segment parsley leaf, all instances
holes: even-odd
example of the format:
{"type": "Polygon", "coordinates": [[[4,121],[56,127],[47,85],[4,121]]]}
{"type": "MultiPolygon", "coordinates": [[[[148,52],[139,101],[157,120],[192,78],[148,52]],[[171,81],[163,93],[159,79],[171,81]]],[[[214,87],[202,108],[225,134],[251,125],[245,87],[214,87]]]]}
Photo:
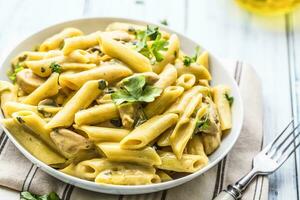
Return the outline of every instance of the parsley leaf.
{"type": "Polygon", "coordinates": [[[169,45],[167,41],[161,38],[161,33],[159,32],[159,28],[156,26],[151,25],[147,25],[147,29],[142,31],[138,31],[136,35],[138,41],[136,44],[136,50],[148,58],[153,62],[159,62],[163,60],[163,55],[158,51],[165,51],[167,50],[166,46],[169,45]],[[148,39],[149,40],[153,41],[152,45],[150,47],[147,43],[148,39]]]}
{"type": "Polygon", "coordinates": [[[185,66],[190,66],[191,63],[196,62],[197,59],[199,55],[200,51],[201,51],[199,46],[198,45],[195,49],[195,55],[191,57],[187,56],[184,56],[183,62],[185,66]]]}
{"type": "Polygon", "coordinates": [[[152,54],[153,54],[156,60],[156,61],[160,62],[162,61],[164,57],[163,56],[159,51],[161,50],[166,51],[168,48],[165,47],[169,44],[168,43],[166,40],[161,39],[161,34],[159,34],[156,38],[154,42],[151,47],[152,54]]]}
{"type": "Polygon", "coordinates": [[[53,72],[59,73],[59,75],[62,71],[61,66],[58,64],[54,62],[50,64],[50,68],[52,71],[53,72]]]}
{"type": "Polygon", "coordinates": [[[16,81],[16,77],[17,73],[23,70],[24,69],[25,69],[23,66],[18,63],[17,63],[14,67],[13,71],[8,72],[8,78],[15,83],[16,81]]]}
{"type": "Polygon", "coordinates": [[[230,107],[231,107],[234,101],[234,97],[231,96],[227,93],[225,93],[225,97],[229,103],[230,107]]]}
{"type": "Polygon", "coordinates": [[[159,96],[161,94],[162,90],[158,88],[152,86],[146,85],[146,81],[145,76],[140,75],[140,76],[131,77],[123,80],[122,82],[123,86],[111,95],[112,100],[118,105],[119,105],[125,102],[150,102],[154,101],[155,97],[159,96]]]}
{"type": "Polygon", "coordinates": [[[60,200],[59,196],[54,192],[48,193],[50,194],[43,195],[39,195],[33,194],[27,191],[23,191],[25,192],[21,192],[21,195],[20,200],[60,200]]]}

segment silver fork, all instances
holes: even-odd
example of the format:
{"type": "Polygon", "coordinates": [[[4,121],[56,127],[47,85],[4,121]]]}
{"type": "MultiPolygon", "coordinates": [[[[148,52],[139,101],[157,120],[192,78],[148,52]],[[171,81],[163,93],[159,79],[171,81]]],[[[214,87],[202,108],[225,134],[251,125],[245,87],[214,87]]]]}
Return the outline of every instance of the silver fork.
{"type": "Polygon", "coordinates": [[[242,198],[242,193],[253,179],[258,175],[266,175],[270,174],[278,169],[295,151],[299,147],[300,143],[299,141],[296,145],[295,139],[299,136],[300,132],[294,134],[297,129],[300,125],[295,126],[291,132],[286,135],[287,131],[290,126],[294,124],[293,119],[278,136],[260,152],[253,158],[252,170],[243,177],[233,185],[229,185],[226,190],[222,191],[214,200],[236,200],[242,198]]]}

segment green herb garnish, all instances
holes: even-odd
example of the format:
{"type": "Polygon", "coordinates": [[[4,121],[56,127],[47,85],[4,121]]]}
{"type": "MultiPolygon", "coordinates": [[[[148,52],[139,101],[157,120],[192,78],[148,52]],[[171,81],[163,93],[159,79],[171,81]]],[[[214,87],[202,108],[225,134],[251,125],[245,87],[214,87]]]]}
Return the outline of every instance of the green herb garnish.
{"type": "Polygon", "coordinates": [[[48,193],[50,194],[43,195],[39,195],[33,194],[27,191],[23,192],[21,192],[20,200],[60,200],[59,196],[54,192],[48,193]]]}
{"type": "Polygon", "coordinates": [[[190,66],[190,64],[196,62],[197,59],[199,55],[200,51],[200,47],[198,45],[195,49],[195,55],[191,57],[188,56],[184,56],[184,58],[183,62],[185,66],[190,66]]]}
{"type": "Polygon", "coordinates": [[[196,129],[195,127],[196,132],[199,132],[204,131],[209,129],[211,124],[210,123],[208,115],[203,116],[200,120],[199,119],[196,123],[196,129]]]}
{"type": "Polygon", "coordinates": [[[159,31],[159,27],[150,25],[147,25],[147,29],[146,30],[138,31],[136,35],[137,35],[137,39],[138,41],[136,44],[136,50],[151,60],[152,63],[159,62],[163,60],[163,55],[158,51],[165,51],[169,48],[167,48],[168,42],[165,40],[161,38],[161,34],[159,31]],[[153,42],[151,46],[147,45],[147,41],[153,41],[153,42]]]}
{"type": "Polygon", "coordinates": [[[15,83],[16,81],[16,77],[17,73],[23,70],[24,69],[26,69],[18,63],[14,66],[14,70],[8,73],[8,78],[15,83]]]}
{"type": "Polygon", "coordinates": [[[59,75],[62,71],[62,69],[60,65],[54,62],[50,64],[50,68],[52,71],[53,72],[59,73],[59,75]]]}
{"type": "Polygon", "coordinates": [[[165,19],[164,19],[159,22],[163,25],[168,26],[168,21],[165,19]]]}
{"type": "Polygon", "coordinates": [[[234,97],[231,96],[227,93],[225,93],[225,97],[229,103],[230,107],[231,107],[234,101],[234,97]]]}
{"type": "Polygon", "coordinates": [[[190,66],[191,63],[194,62],[192,58],[187,56],[184,56],[183,62],[185,66],[190,66]]]}
{"type": "Polygon", "coordinates": [[[146,80],[144,76],[140,75],[141,76],[137,76],[125,79],[122,82],[123,86],[111,95],[112,100],[118,105],[119,105],[125,102],[150,102],[154,101],[155,97],[159,96],[161,94],[162,90],[162,89],[155,87],[147,85],[146,84],[146,80]]]}

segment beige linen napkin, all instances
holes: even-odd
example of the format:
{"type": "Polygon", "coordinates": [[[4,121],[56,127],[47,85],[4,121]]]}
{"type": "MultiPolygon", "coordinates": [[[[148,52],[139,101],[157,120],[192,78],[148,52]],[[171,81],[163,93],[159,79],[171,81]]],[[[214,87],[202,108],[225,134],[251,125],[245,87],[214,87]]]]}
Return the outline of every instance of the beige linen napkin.
{"type": "MultiPolygon", "coordinates": [[[[231,73],[239,85],[243,100],[245,112],[243,128],[240,137],[232,150],[220,163],[203,175],[187,183],[169,190],[148,194],[127,196],[111,195],[96,193],[80,189],[62,182],[45,173],[34,165],[22,155],[8,139],[4,132],[0,136],[0,185],[20,191],[30,191],[38,194],[42,194],[54,191],[58,193],[62,200],[105,200],[195,200],[210,200],[229,184],[234,182],[248,171],[250,170],[252,158],[261,149],[263,137],[262,123],[263,119],[262,108],[262,98],[260,81],[253,69],[241,62],[228,63],[228,69],[231,73]]],[[[265,177],[258,177],[248,188],[243,197],[244,200],[268,200],[268,179],[265,177]]]]}

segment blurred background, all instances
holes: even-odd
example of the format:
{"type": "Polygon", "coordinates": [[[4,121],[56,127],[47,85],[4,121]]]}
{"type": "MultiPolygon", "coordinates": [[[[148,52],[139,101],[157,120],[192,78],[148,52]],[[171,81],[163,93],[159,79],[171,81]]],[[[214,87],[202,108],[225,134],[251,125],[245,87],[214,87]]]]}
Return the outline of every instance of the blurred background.
{"type": "MultiPolygon", "coordinates": [[[[173,29],[186,35],[198,42],[201,46],[222,59],[238,59],[253,66],[261,78],[264,98],[264,126],[265,142],[269,141],[293,116],[298,122],[300,104],[299,89],[300,67],[300,8],[291,9],[298,3],[294,0],[175,0],[0,0],[0,56],[5,54],[7,48],[13,46],[21,39],[47,26],[74,18],[107,16],[133,18],[166,25],[173,29]]],[[[289,160],[287,164],[270,177],[270,199],[290,200],[299,199],[300,179],[300,156],[299,151],[296,156],[289,160]]]]}

